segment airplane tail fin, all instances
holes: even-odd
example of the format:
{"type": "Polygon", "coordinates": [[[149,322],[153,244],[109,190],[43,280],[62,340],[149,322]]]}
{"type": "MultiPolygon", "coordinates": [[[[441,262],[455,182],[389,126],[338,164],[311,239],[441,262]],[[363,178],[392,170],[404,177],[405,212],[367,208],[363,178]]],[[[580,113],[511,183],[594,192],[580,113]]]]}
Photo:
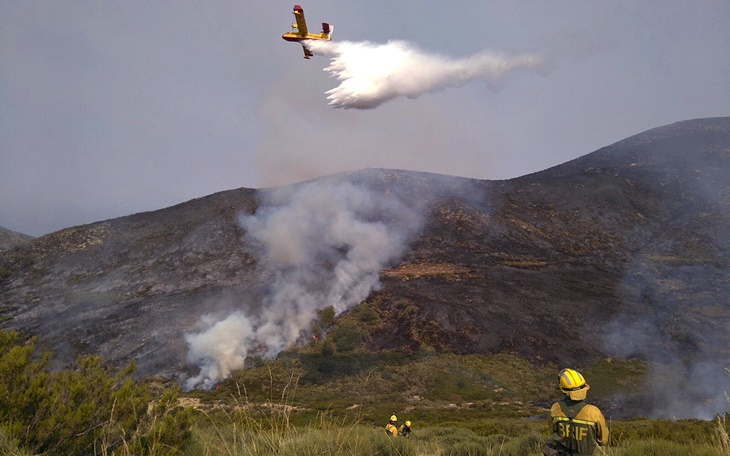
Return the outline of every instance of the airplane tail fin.
{"type": "Polygon", "coordinates": [[[331,39],[332,34],[334,30],[334,26],[328,23],[322,23],[322,35],[328,37],[326,38],[331,39]]]}

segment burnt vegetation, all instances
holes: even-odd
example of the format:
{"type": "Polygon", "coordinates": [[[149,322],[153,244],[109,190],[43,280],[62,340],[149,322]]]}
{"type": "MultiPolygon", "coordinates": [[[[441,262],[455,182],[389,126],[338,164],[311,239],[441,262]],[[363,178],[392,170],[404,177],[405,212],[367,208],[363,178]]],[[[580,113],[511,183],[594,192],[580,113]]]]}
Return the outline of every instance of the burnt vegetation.
{"type": "Polygon", "coordinates": [[[25,242],[33,238],[31,236],[20,233],[13,231],[0,227],[0,251],[8,250],[25,242]]]}
{"type": "MultiPolygon", "coordinates": [[[[335,319],[332,315],[319,320],[320,352],[344,355],[359,350],[407,355],[425,352],[516,356],[536,365],[581,365],[612,356],[650,360],[677,360],[689,369],[697,362],[711,360],[721,365],[730,359],[730,268],[730,117],[687,121],[653,129],[548,170],[505,181],[485,181],[396,170],[365,170],[350,174],[350,180],[376,176],[378,193],[407,188],[425,215],[425,226],[400,261],[380,273],[382,287],[362,305],[335,319]]],[[[254,301],[265,292],[268,277],[258,272],[256,251],[244,241],[238,215],[255,213],[257,190],[237,188],[164,209],[62,230],[34,239],[24,239],[0,252],[0,328],[36,337],[39,348],[53,348],[51,365],[68,366],[80,355],[99,355],[119,366],[135,360],[138,375],[174,378],[186,374],[184,333],[192,331],[203,313],[226,312],[254,301]]],[[[338,370],[316,355],[304,358],[321,377],[338,370]]]]}

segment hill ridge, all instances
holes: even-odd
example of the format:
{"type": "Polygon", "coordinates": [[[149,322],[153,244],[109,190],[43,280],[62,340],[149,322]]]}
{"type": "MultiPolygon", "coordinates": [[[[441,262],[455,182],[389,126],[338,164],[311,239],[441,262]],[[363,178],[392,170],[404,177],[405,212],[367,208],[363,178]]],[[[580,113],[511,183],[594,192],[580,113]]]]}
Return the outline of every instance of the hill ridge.
{"type": "MultiPolygon", "coordinates": [[[[419,226],[407,248],[377,274],[378,283],[366,299],[384,323],[369,333],[369,349],[407,351],[427,348],[462,353],[514,353],[538,363],[577,364],[605,356],[626,356],[647,359],[684,359],[686,368],[703,363],[727,364],[729,358],[730,239],[730,117],[687,121],[652,129],[547,170],[504,181],[489,181],[399,170],[368,169],[317,179],[367,189],[369,195],[394,196],[411,203],[419,214],[419,226]]],[[[308,183],[277,189],[233,189],[166,208],[66,229],[28,241],[0,254],[1,326],[39,335],[42,343],[60,348],[59,362],[69,361],[78,353],[98,353],[115,363],[135,358],[142,374],[184,377],[195,374],[196,366],[188,365],[186,334],[201,332],[200,318],[207,313],[222,318],[243,307],[256,316],[276,274],[242,221],[281,206],[308,183]]],[[[395,216],[381,213],[372,216],[387,226],[395,216]]]]}
{"type": "Polygon", "coordinates": [[[33,238],[32,236],[21,233],[14,231],[8,229],[0,226],[0,251],[12,249],[12,248],[21,244],[33,238]]]}

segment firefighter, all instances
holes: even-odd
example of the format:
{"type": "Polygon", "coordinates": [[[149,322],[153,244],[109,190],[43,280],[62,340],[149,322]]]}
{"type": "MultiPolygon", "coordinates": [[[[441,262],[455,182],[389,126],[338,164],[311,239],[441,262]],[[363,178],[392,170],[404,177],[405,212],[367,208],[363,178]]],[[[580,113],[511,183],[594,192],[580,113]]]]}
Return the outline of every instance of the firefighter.
{"type": "Polygon", "coordinates": [[[560,389],[565,394],[564,398],[553,404],[550,413],[550,425],[553,432],[552,438],[543,450],[543,454],[547,456],[593,455],[596,450],[597,445],[607,445],[609,434],[603,414],[598,408],[585,402],[586,395],[589,387],[584,378],[580,373],[572,369],[564,369],[560,372],[559,381],[560,389]]]}
{"type": "Polygon", "coordinates": [[[390,436],[397,436],[398,434],[398,428],[396,427],[397,419],[396,415],[394,414],[392,415],[391,415],[389,423],[385,426],[386,434],[390,436]]]}
{"type": "Polygon", "coordinates": [[[403,425],[399,428],[398,435],[402,436],[406,438],[410,438],[411,430],[411,421],[407,420],[404,425],[403,425]]]}

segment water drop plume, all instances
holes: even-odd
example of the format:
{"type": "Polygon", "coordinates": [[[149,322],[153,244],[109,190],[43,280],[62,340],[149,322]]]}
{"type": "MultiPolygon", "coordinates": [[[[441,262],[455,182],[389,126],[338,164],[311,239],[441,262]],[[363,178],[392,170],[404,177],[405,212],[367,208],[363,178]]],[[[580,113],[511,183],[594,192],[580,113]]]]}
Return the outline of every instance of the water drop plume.
{"type": "Polygon", "coordinates": [[[373,109],[388,101],[398,97],[416,98],[426,93],[437,92],[449,87],[459,87],[472,80],[483,80],[495,91],[500,89],[508,76],[520,70],[543,71],[546,67],[546,58],[536,54],[528,54],[510,57],[499,53],[484,51],[468,57],[456,59],[422,51],[412,44],[404,41],[390,41],[384,44],[346,41],[339,42],[311,41],[307,45],[316,54],[328,56],[332,59],[325,70],[339,81],[338,86],[326,92],[330,105],[339,108],[373,109]]]}

